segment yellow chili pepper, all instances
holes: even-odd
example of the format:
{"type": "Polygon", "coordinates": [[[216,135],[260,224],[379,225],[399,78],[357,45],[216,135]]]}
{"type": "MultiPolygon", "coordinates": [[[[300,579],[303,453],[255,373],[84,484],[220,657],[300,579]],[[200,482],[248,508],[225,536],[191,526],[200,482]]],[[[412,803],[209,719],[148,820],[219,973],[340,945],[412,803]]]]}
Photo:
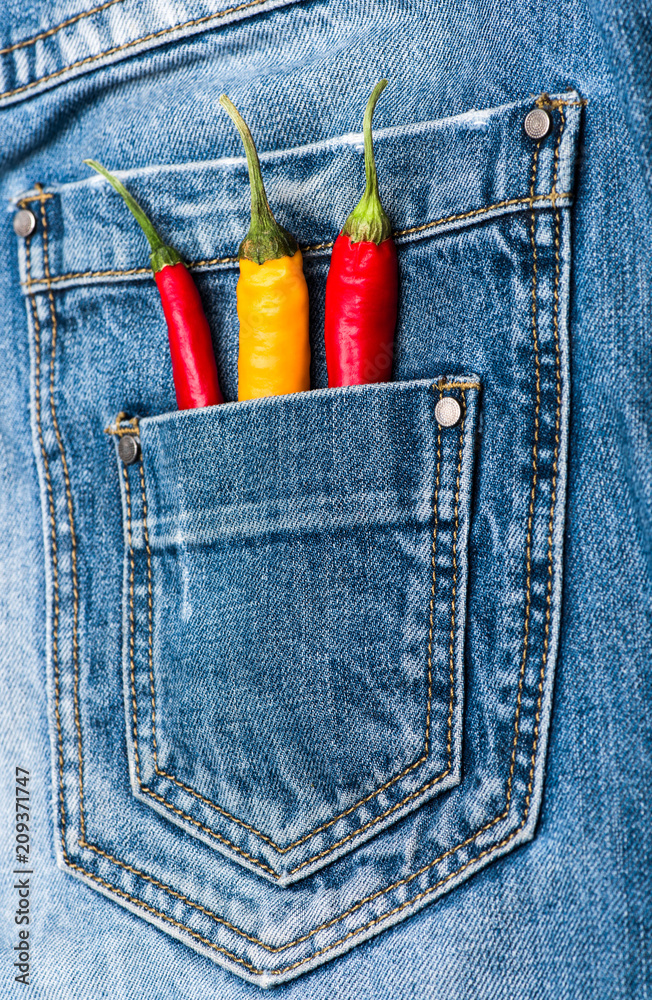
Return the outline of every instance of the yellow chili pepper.
{"type": "Polygon", "coordinates": [[[249,231],[238,249],[240,276],[237,287],[237,309],[240,322],[238,372],[238,399],[242,400],[309,390],[310,386],[310,348],[308,336],[308,290],[303,271],[302,256],[295,239],[275,221],[265,193],[258,156],[249,129],[228,97],[222,95],[220,102],[239,130],[246,151],[251,191],[251,221],[249,231]]]}

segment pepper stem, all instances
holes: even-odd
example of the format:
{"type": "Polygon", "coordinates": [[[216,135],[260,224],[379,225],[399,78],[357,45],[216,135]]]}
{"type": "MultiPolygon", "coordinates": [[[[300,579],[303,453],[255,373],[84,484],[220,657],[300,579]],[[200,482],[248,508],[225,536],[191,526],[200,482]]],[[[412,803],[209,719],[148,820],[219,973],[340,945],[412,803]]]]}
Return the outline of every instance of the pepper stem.
{"type": "Polygon", "coordinates": [[[233,121],[241,136],[246,153],[251,193],[251,219],[249,229],[239,248],[238,256],[261,264],[268,260],[294,255],[298,248],[297,243],[293,236],[277,223],[270,208],[264,187],[259,159],[252,135],[247,125],[229,98],[224,93],[218,101],[233,121]]]}
{"type": "Polygon", "coordinates": [[[103,176],[121,196],[129,209],[136,219],[147,239],[151,249],[150,264],[154,273],[160,271],[163,267],[181,262],[181,257],[174,248],[166,245],[161,238],[145,212],[127,190],[122,183],[97,161],[90,159],[82,161],[103,176]]]}
{"type": "Polygon", "coordinates": [[[365,153],[365,164],[366,186],[365,191],[357,206],[348,217],[342,231],[349,236],[352,243],[365,241],[379,244],[392,235],[391,222],[383,209],[380,199],[372,136],[372,119],[378,98],[387,85],[387,79],[381,79],[376,85],[368,101],[365,112],[363,126],[365,153]]]}

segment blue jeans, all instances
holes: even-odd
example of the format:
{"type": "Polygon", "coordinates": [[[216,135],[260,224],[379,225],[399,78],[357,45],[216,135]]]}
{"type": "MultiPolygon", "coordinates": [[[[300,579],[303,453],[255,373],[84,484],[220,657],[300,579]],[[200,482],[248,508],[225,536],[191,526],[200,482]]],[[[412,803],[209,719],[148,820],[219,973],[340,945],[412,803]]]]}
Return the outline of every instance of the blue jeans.
{"type": "Polygon", "coordinates": [[[5,245],[2,285],[2,777],[5,838],[2,996],[21,996],[27,977],[36,998],[253,998],[266,986],[285,998],[631,998],[650,991],[649,695],[650,571],[649,472],[650,216],[649,40],[631,11],[592,13],[578,0],[533,9],[517,2],[490,11],[474,4],[329,0],[190,0],[177,18],[170,5],[117,0],[86,10],[31,1],[4,16],[0,57],[5,245]],[[311,303],[312,392],[237,403],[236,249],[248,224],[248,177],[237,135],[216,101],[223,90],[234,100],[255,134],[271,205],[302,247],[311,303]],[[375,114],[375,144],[381,192],[399,247],[400,301],[392,384],[327,390],[323,337],[324,292],[331,245],[363,187],[362,112],[379,76],[391,80],[375,114]],[[226,406],[177,412],[164,324],[141,233],[113,190],[81,163],[89,156],[114,169],[193,269],[210,321],[226,406]],[[443,427],[434,414],[442,396],[457,400],[459,420],[443,427]],[[127,433],[141,442],[138,461],[123,465],[117,443],[127,433]],[[533,137],[523,123],[534,108],[547,114],[548,133],[533,137]],[[15,236],[10,226],[20,209],[32,224],[15,236]]]}

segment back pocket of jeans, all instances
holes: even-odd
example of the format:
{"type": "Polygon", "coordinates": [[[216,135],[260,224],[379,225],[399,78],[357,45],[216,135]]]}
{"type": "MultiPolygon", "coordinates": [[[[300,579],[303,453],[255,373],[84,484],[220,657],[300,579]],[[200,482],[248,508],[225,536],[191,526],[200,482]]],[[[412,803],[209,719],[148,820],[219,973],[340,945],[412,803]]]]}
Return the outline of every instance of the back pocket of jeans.
{"type": "Polygon", "coordinates": [[[115,423],[113,434],[139,437],[140,461],[122,466],[124,528],[126,544],[124,592],[124,668],[130,772],[134,795],[188,832],[275,882],[289,884],[330,862],[461,780],[462,665],[467,543],[478,382],[470,377],[316,391],[115,423]],[[455,399],[453,427],[439,424],[434,411],[444,395],[455,399]]]}

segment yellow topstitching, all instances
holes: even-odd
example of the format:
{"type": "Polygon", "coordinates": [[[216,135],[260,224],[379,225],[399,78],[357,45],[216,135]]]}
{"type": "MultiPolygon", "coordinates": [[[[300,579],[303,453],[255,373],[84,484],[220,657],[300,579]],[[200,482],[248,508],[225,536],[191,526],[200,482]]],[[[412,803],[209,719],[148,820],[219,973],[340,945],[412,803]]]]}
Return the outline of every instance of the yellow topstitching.
{"type": "Polygon", "coordinates": [[[106,0],[108,1],[90,10],[83,12],[64,21],[52,28],[41,32],[23,41],[15,43],[0,50],[0,56],[11,53],[11,52],[34,44],[38,41],[52,36],[60,31],[64,28],[69,26],[96,13],[100,12],[118,3],[124,2],[124,0],[106,0]]]}
{"type": "Polygon", "coordinates": [[[268,2],[268,0],[248,0],[231,8],[194,19],[154,32],[128,42],[113,47],[103,52],[80,59],[62,68],[12,90],[0,94],[0,100],[24,92],[52,79],[62,75],[71,70],[125,50],[147,41],[167,35],[185,28],[196,26],[250,8],[255,7],[268,2]]]}
{"type": "MultiPolygon", "coordinates": [[[[552,191],[547,194],[535,195],[531,192],[528,196],[500,201],[484,207],[445,217],[416,226],[393,232],[395,238],[429,230],[453,222],[481,216],[498,209],[515,205],[531,208],[534,203],[570,199],[570,192],[558,193],[552,191]]],[[[137,274],[151,274],[150,267],[136,267],[124,270],[116,269],[101,271],[73,272],[48,278],[28,278],[23,284],[27,287],[34,285],[49,285],[68,280],[76,280],[85,278],[122,277],[137,274]]],[[[188,263],[190,269],[227,263],[236,263],[238,258],[234,257],[221,257],[188,263]]],[[[333,247],[333,241],[300,247],[303,253],[333,247]]],[[[36,197],[23,199],[23,203],[41,199],[36,197]]],[[[51,194],[42,197],[53,197],[51,194]]]]}

